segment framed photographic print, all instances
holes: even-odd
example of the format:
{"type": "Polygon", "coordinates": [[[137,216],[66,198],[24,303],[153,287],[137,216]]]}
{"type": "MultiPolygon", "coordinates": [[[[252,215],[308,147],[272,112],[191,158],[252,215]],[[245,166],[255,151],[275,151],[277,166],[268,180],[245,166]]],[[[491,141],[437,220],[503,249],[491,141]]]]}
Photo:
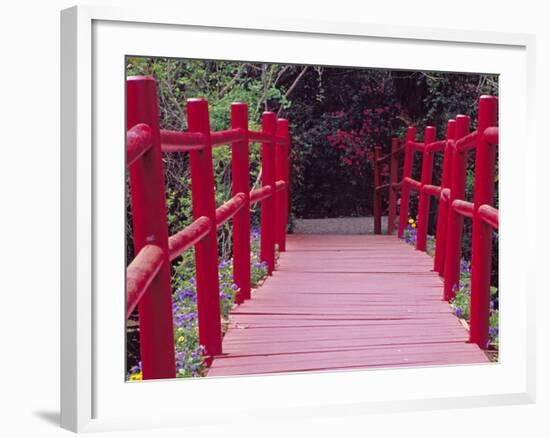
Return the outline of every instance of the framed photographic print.
{"type": "Polygon", "coordinates": [[[78,6],[62,12],[62,427],[77,431],[168,426],[230,421],[236,414],[266,418],[369,412],[532,402],[534,395],[533,311],[529,297],[528,241],[512,229],[532,220],[529,208],[535,176],[525,170],[532,154],[516,152],[535,149],[529,124],[533,103],[533,36],[382,26],[360,23],[313,22],[245,16],[204,18],[158,11],[148,12],[78,6]]]}

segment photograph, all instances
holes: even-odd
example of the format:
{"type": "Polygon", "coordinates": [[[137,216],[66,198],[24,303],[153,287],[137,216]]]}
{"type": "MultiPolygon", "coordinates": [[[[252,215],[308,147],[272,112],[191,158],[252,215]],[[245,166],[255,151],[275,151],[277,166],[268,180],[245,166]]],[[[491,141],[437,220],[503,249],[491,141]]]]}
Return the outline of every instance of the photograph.
{"type": "Polygon", "coordinates": [[[413,70],[214,59],[194,59],[126,55],[123,88],[125,85],[126,153],[125,208],[126,290],[117,292],[125,301],[125,380],[129,382],[160,379],[271,375],[377,369],[499,364],[499,73],[490,72],[413,70]]]}
{"type": "Polygon", "coordinates": [[[549,364],[550,298],[545,280],[550,242],[547,186],[550,32],[543,2],[524,5],[466,0],[448,7],[437,0],[378,2],[302,2],[283,0],[268,5],[248,0],[198,2],[127,0],[100,0],[88,3],[30,1],[9,3],[3,10],[3,104],[2,207],[2,328],[2,436],[51,438],[82,434],[108,438],[173,437],[227,438],[444,437],[547,437],[550,406],[549,364]]]}

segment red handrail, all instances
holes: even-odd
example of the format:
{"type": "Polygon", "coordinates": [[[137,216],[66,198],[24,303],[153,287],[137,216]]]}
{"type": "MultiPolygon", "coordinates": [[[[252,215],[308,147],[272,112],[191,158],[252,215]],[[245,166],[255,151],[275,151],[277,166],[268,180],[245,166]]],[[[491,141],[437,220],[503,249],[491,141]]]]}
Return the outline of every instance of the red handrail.
{"type": "Polygon", "coordinates": [[[161,145],[162,152],[187,152],[198,151],[204,149],[207,140],[205,136],[201,133],[161,130],[160,134],[162,146],[161,145]]]}
{"type": "Polygon", "coordinates": [[[420,192],[422,186],[421,182],[409,177],[405,177],[404,179],[403,177],[403,183],[407,188],[407,190],[414,190],[418,192],[420,192]]]}
{"type": "Polygon", "coordinates": [[[128,166],[129,166],[139,159],[151,146],[151,131],[148,125],[144,124],[138,124],[127,131],[127,136],[126,140],[127,146],[126,150],[127,152],[126,161],[128,166]]]}
{"type": "Polygon", "coordinates": [[[452,207],[454,211],[464,217],[472,218],[474,213],[474,207],[473,203],[458,199],[457,199],[452,203],[452,207]]]}
{"type": "Polygon", "coordinates": [[[129,318],[131,314],[155,278],[163,264],[164,260],[164,253],[157,245],[146,245],[140,251],[127,268],[127,272],[126,276],[127,286],[126,292],[127,296],[126,317],[129,318]]]}
{"type": "Polygon", "coordinates": [[[232,198],[221,206],[216,209],[216,225],[218,228],[234,217],[245,204],[246,199],[244,193],[239,193],[232,198]]]}
{"type": "Polygon", "coordinates": [[[211,138],[212,146],[216,146],[225,145],[244,140],[246,135],[245,131],[241,128],[235,128],[211,133],[211,138]]]}
{"type": "Polygon", "coordinates": [[[250,192],[250,203],[253,204],[264,200],[268,198],[272,195],[272,187],[268,185],[266,185],[259,189],[256,189],[250,192]]]}
{"type": "Polygon", "coordinates": [[[477,132],[478,131],[474,131],[461,138],[457,139],[455,143],[457,151],[461,153],[467,151],[476,147],[477,137],[478,137],[477,132]]]}
{"type": "Polygon", "coordinates": [[[499,228],[499,214],[498,210],[490,205],[484,204],[478,208],[478,214],[480,219],[484,222],[492,227],[492,228],[497,229],[499,228]]]}
{"type": "Polygon", "coordinates": [[[408,127],[405,139],[404,159],[403,168],[401,190],[401,200],[398,229],[398,237],[402,239],[404,230],[408,219],[408,208],[410,195],[406,181],[408,178],[412,178],[413,154],[413,150],[409,145],[414,139],[416,135],[416,128],[412,127],[408,127]]]}
{"type": "MultiPolygon", "coordinates": [[[[471,279],[470,340],[485,349],[488,340],[491,258],[491,229],[498,229],[498,210],[492,206],[494,188],[496,147],[498,143],[497,110],[497,97],[483,96],[479,99],[477,131],[469,132],[470,118],[461,114],[448,122],[446,140],[435,141],[435,129],[426,127],[424,143],[414,141],[415,129],[409,126],[405,140],[403,172],[401,180],[401,199],[398,237],[402,238],[408,217],[409,197],[411,189],[420,193],[417,225],[416,244],[418,250],[426,251],[427,225],[430,199],[433,195],[439,199],[436,235],[436,249],[434,261],[434,270],[444,277],[444,299],[453,300],[455,288],[459,280],[463,218],[473,219],[472,240],[471,279]],[[476,150],[474,193],[474,203],[465,201],[467,151],[476,150]],[[444,151],[442,181],[441,186],[432,186],[433,152],[444,151]],[[422,152],[422,181],[412,179],[412,160],[414,152],[422,152]]],[[[380,190],[387,188],[395,189],[391,171],[389,184],[382,184],[380,177],[380,166],[392,153],[380,158],[380,148],[376,148],[374,158],[374,190],[375,194],[374,213],[375,232],[380,233],[380,190]]],[[[391,198],[388,213],[396,208],[396,200],[391,198]]],[[[396,140],[392,138],[392,150],[396,140]]]]}
{"type": "Polygon", "coordinates": [[[244,103],[232,103],[231,108],[231,129],[214,132],[210,131],[208,103],[205,99],[187,99],[188,132],[160,130],[155,80],[150,77],[132,77],[127,79],[127,165],[137,163],[130,167],[130,186],[134,227],[135,257],[127,269],[127,318],[137,306],[139,308],[141,361],[144,379],[175,377],[175,354],[172,319],[170,272],[170,262],[194,245],[195,251],[199,337],[208,354],[207,362],[222,352],[218,272],[218,254],[216,228],[233,219],[233,265],[234,280],[239,288],[238,303],[250,298],[250,203],[262,201],[261,216],[261,259],[268,264],[270,274],[274,270],[275,244],[284,252],[288,204],[288,167],[289,139],[288,122],[284,119],[276,119],[275,113],[267,112],[262,115],[262,130],[258,132],[248,131],[248,106],[244,103]],[[161,152],[190,152],[192,199],[194,222],[172,236],[168,236],[161,152]],[[220,145],[232,145],[232,198],[216,209],[215,205],[212,148],[220,145]],[[262,188],[250,193],[249,142],[262,141],[262,188]]]}
{"type": "Polygon", "coordinates": [[[209,218],[203,215],[187,227],[173,235],[169,239],[169,257],[170,261],[174,260],[205,237],[210,231],[212,224],[209,218]]]}

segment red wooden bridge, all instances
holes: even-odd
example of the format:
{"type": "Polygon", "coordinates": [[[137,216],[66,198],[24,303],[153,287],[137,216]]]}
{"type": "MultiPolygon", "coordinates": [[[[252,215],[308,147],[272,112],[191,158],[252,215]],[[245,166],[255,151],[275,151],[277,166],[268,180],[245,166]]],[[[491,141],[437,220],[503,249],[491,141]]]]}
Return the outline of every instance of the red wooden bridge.
{"type": "Polygon", "coordinates": [[[231,129],[211,133],[207,101],[199,99],[187,100],[188,132],[163,131],[159,126],[155,79],[147,77],[132,77],[127,80],[127,163],[129,167],[136,257],[127,268],[127,316],[138,306],[143,379],[171,378],[176,376],[169,262],[195,246],[200,343],[208,350],[208,376],[218,376],[377,367],[477,363],[489,361],[483,350],[488,341],[492,229],[498,229],[498,210],[492,207],[495,175],[495,155],[498,142],[497,99],[489,95],[480,97],[476,130],[470,132],[470,118],[461,114],[448,122],[446,138],[437,142],[435,128],[427,126],[423,141],[416,141],[415,129],[410,127],[404,141],[394,138],[387,154],[381,157],[381,147],[375,149],[374,211],[376,235],[286,235],[289,181],[288,162],[290,139],[287,121],[269,112],[263,114],[261,131],[249,131],[247,105],[241,102],[231,105],[231,129]],[[168,236],[161,153],[190,152],[194,223],[172,236],[168,236]],[[229,331],[222,337],[219,296],[216,228],[233,219],[233,249],[234,279],[239,288],[238,305],[231,313],[229,331]],[[452,314],[449,305],[459,281],[463,217],[473,220],[472,242],[470,331],[452,314]],[[261,202],[261,259],[267,263],[269,278],[251,295],[250,274],[250,204],[261,202]],[[212,147],[232,145],[232,198],[219,208],[215,208],[212,147]],[[249,142],[262,142],[262,188],[250,191],[248,152],[249,142]],[[401,241],[409,216],[408,209],[411,190],[419,194],[416,249],[401,241]],[[435,259],[425,253],[431,197],[438,199],[435,259]],[[476,148],[474,202],[465,201],[467,151],[476,148]],[[431,183],[435,153],[443,153],[443,170],[439,187],[431,183]],[[381,236],[382,191],[388,190],[388,236],[381,236]],[[422,173],[420,182],[412,178],[414,153],[422,155],[422,173]],[[389,167],[389,182],[382,183],[382,166],[389,167]],[[275,254],[276,244],[281,252],[277,261],[275,254]],[[400,193],[399,219],[396,212],[400,193]],[[393,236],[396,221],[398,238],[393,236]]]}

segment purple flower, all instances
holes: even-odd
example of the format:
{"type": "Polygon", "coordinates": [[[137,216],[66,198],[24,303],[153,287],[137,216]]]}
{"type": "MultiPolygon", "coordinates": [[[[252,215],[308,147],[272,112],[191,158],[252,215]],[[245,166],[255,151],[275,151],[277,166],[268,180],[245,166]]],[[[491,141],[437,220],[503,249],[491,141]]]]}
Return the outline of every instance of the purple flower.
{"type": "Polygon", "coordinates": [[[175,293],[177,299],[182,301],[187,299],[191,299],[192,300],[196,298],[196,291],[190,288],[186,288],[184,289],[178,289],[175,293]]]}
{"type": "Polygon", "coordinates": [[[455,315],[460,318],[462,316],[463,312],[461,308],[460,307],[456,307],[454,310],[455,315]]]}

